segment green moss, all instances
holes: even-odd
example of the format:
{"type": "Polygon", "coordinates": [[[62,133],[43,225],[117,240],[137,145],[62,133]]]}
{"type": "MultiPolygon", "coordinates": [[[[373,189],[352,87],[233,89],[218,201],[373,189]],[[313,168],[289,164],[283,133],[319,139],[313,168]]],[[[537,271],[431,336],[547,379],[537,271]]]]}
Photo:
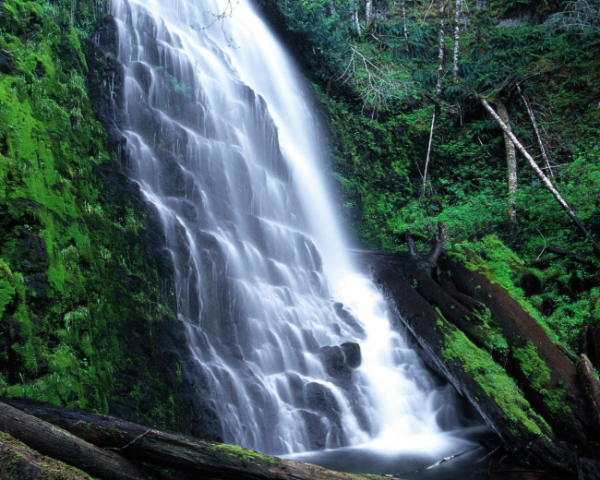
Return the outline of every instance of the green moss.
{"type": "Polygon", "coordinates": [[[482,350],[473,345],[462,332],[446,324],[444,343],[442,350],[442,355],[445,361],[452,364],[473,376],[482,394],[493,400],[501,409],[505,418],[510,422],[512,433],[517,436],[521,436],[520,432],[523,427],[534,436],[550,435],[552,430],[542,417],[535,412],[523,395],[512,378],[493,359],[489,353],[482,350]]]}
{"type": "Polygon", "coordinates": [[[281,466],[282,463],[281,459],[261,454],[252,450],[245,449],[236,445],[224,444],[210,444],[217,451],[223,452],[232,457],[243,461],[258,460],[268,465],[275,466],[281,466]]]}
{"type": "Polygon", "coordinates": [[[550,413],[558,420],[565,420],[571,417],[572,413],[567,389],[566,385],[551,385],[551,372],[543,360],[540,358],[534,345],[528,342],[525,347],[518,348],[514,348],[512,352],[513,358],[518,362],[520,370],[526,377],[530,387],[532,388],[542,396],[544,404],[550,413]]]}
{"type": "Polygon", "coordinates": [[[5,335],[0,335],[0,396],[21,396],[108,414],[110,404],[121,403],[124,396],[136,399],[133,415],[138,421],[175,427],[183,412],[177,397],[180,386],[171,360],[159,366],[159,354],[142,350],[138,344],[154,345],[149,338],[177,323],[171,310],[173,294],[168,279],[160,278],[156,263],[145,254],[146,214],[136,194],[119,192],[120,184],[110,184],[110,172],[119,172],[115,153],[108,150],[107,133],[93,110],[87,82],[103,72],[89,72],[84,50],[86,37],[93,28],[99,28],[97,13],[106,8],[107,1],[63,0],[59,2],[6,0],[0,22],[0,47],[10,52],[10,72],[0,75],[0,321],[5,335]],[[134,333],[140,337],[136,345],[134,333]]]}
{"type": "Polygon", "coordinates": [[[4,432],[0,432],[0,448],[2,452],[0,455],[0,477],[4,480],[19,480],[23,478],[24,470],[22,466],[24,462],[34,465],[36,469],[36,479],[41,480],[93,480],[93,478],[81,470],[49,457],[43,456],[36,451],[4,432]]]}

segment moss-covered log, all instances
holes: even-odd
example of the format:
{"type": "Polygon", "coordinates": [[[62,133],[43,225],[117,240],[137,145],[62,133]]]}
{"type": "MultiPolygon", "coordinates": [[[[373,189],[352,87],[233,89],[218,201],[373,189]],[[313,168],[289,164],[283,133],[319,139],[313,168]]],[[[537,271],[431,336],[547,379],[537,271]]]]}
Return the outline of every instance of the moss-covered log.
{"type": "MultiPolygon", "coordinates": [[[[521,462],[546,468],[559,469],[573,474],[577,472],[576,457],[563,441],[564,437],[550,426],[542,413],[531,402],[527,391],[523,391],[511,376],[493,357],[487,348],[479,348],[470,338],[481,344],[483,339],[475,328],[471,327],[461,331],[461,326],[484,321],[486,314],[488,325],[480,324],[481,329],[490,328],[488,338],[495,339],[496,346],[501,345],[504,337],[495,316],[479,306],[486,305],[483,299],[448,286],[449,278],[440,278],[440,284],[425,275],[418,261],[399,255],[372,254],[365,257],[366,262],[370,265],[374,279],[389,300],[391,307],[398,317],[408,328],[422,348],[429,363],[453,383],[460,392],[466,396],[482,415],[488,425],[498,434],[507,450],[514,453],[521,462]],[[469,318],[457,319],[462,311],[465,316],[467,311],[471,312],[469,318]]],[[[598,478],[600,471],[593,452],[581,443],[578,451],[591,458],[582,462],[590,478],[598,478]]],[[[525,344],[528,340],[526,331],[521,333],[525,344]]],[[[581,397],[570,401],[582,401],[581,397]]]]}
{"type": "Polygon", "coordinates": [[[6,432],[42,453],[63,461],[83,470],[100,479],[113,480],[153,480],[155,477],[151,472],[119,455],[97,447],[55,426],[4,403],[0,403],[0,430],[6,432]]]}
{"type": "Polygon", "coordinates": [[[0,478],[3,480],[80,480],[94,480],[89,475],[80,470],[48,457],[41,455],[13,437],[6,433],[0,431],[0,478]]]}
{"type": "Polygon", "coordinates": [[[552,427],[557,435],[570,443],[579,445],[580,450],[591,455],[589,440],[595,437],[595,433],[589,430],[593,420],[586,405],[584,394],[577,380],[577,374],[575,366],[541,326],[505,288],[491,280],[492,276],[486,274],[485,266],[480,262],[475,254],[462,247],[456,247],[455,255],[448,257],[445,265],[450,271],[452,281],[460,292],[471,297],[488,308],[493,321],[500,329],[500,333],[508,345],[508,359],[507,368],[526,394],[529,401],[544,417],[552,427]]]}
{"type": "MultiPolygon", "coordinates": [[[[108,451],[117,452],[119,457],[125,457],[136,462],[170,468],[172,472],[180,471],[197,475],[206,478],[229,480],[320,480],[365,480],[374,476],[348,474],[327,470],[317,466],[264,455],[235,446],[217,443],[211,443],[178,434],[160,431],[112,417],[91,414],[36,402],[10,399],[4,401],[24,410],[22,414],[30,418],[41,419],[69,432],[74,436],[108,451]]],[[[65,458],[68,453],[54,452],[55,458],[65,458]]],[[[0,411],[5,408],[17,410],[11,406],[0,402],[0,411]]],[[[165,477],[175,479],[184,478],[175,473],[165,477]]],[[[0,431],[4,427],[0,418],[0,431]]]]}

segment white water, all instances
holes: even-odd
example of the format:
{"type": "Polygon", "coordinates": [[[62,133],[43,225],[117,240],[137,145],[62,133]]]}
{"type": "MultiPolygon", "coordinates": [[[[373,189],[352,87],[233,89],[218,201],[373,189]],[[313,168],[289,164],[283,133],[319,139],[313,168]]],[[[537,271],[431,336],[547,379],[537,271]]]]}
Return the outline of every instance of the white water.
{"type": "Polygon", "coordinates": [[[197,382],[212,401],[224,440],[268,453],[281,454],[360,445],[379,451],[445,453],[456,441],[440,427],[440,417],[452,417],[452,393],[438,385],[400,334],[392,330],[385,301],[369,279],[352,264],[321,171],[324,160],[314,117],[301,76],[287,54],[247,0],[240,0],[229,17],[215,21],[214,15],[227,10],[227,1],[161,0],[113,0],[112,10],[119,28],[119,57],[125,68],[123,91],[124,135],[127,139],[132,177],[159,211],[175,269],[179,318],[185,323],[190,346],[202,370],[197,382]],[[357,369],[331,370],[324,361],[328,351],[337,362],[350,359],[347,342],[359,344],[363,361],[357,369]]]}

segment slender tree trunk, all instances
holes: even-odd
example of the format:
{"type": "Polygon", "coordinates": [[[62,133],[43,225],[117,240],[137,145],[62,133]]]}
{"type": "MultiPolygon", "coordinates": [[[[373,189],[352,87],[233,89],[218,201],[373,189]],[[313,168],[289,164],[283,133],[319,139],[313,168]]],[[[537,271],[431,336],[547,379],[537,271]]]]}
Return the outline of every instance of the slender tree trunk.
{"type": "Polygon", "coordinates": [[[509,125],[502,121],[502,120],[486,100],[482,97],[479,97],[484,107],[492,116],[521,152],[528,161],[531,166],[562,207],[580,230],[592,244],[596,254],[600,256],[600,246],[577,217],[573,211],[557,190],[549,179],[540,168],[532,157],[518,140],[512,131],[509,125]]]}
{"type": "Polygon", "coordinates": [[[372,12],[373,0],[367,0],[365,6],[366,26],[366,27],[370,26],[372,19],[372,12]]]}
{"type": "Polygon", "coordinates": [[[431,150],[433,133],[435,122],[436,114],[434,110],[432,118],[429,141],[424,170],[423,181],[422,192],[421,196],[424,196],[426,191],[427,178],[428,172],[428,168],[431,150]]]}
{"type": "Polygon", "coordinates": [[[403,34],[406,41],[407,41],[408,37],[407,30],[407,24],[406,5],[406,0],[402,0],[401,4],[403,21],[403,34]]]}
{"type": "Polygon", "coordinates": [[[351,13],[355,29],[358,36],[362,35],[361,34],[361,29],[359,21],[358,10],[358,6],[357,4],[353,4],[351,13]]]}
{"type": "Polygon", "coordinates": [[[551,167],[549,159],[542,141],[541,135],[538,126],[535,115],[527,98],[522,92],[520,87],[521,86],[517,85],[519,92],[524,103],[526,107],[532,123],[540,149],[542,156],[544,160],[546,171],[547,169],[554,180],[554,176],[551,167]]]}
{"type": "MultiPolygon", "coordinates": [[[[512,237],[516,232],[516,205],[517,183],[517,166],[515,145],[508,135],[504,132],[504,137],[506,153],[507,167],[507,180],[508,202],[508,219],[510,232],[512,237]]],[[[496,99],[495,104],[497,109],[498,115],[505,124],[509,125],[509,115],[503,103],[496,99]]]]}
{"type": "Polygon", "coordinates": [[[444,37],[445,29],[445,0],[440,0],[439,7],[440,18],[439,39],[438,67],[437,74],[437,78],[435,90],[436,96],[436,113],[440,114],[442,94],[442,84],[444,64],[445,36],[444,37]]]}
{"type": "Polygon", "coordinates": [[[461,0],[456,0],[455,11],[455,23],[454,44],[453,67],[453,80],[456,85],[458,82],[459,59],[460,37],[460,24],[461,6],[462,4],[461,0]]]}
{"type": "Polygon", "coordinates": [[[330,13],[332,16],[336,14],[336,10],[335,5],[333,0],[330,0],[329,4],[330,8],[330,13]]]}

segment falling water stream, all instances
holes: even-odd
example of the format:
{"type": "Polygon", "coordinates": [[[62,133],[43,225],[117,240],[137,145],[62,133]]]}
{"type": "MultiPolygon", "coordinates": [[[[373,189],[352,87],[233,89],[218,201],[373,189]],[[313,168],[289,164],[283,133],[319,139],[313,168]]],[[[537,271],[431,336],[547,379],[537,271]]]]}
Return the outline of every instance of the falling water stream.
{"type": "Polygon", "coordinates": [[[353,265],[322,174],[323,150],[305,86],[294,64],[248,0],[238,2],[183,0],[112,0],[119,36],[119,58],[124,68],[123,119],[131,176],[160,214],[174,268],[178,315],[186,329],[188,342],[201,371],[200,381],[209,392],[225,441],[276,455],[297,455],[323,463],[323,452],[376,452],[374,456],[400,454],[432,460],[469,447],[457,432],[463,425],[452,388],[433,377],[401,334],[392,330],[386,303],[368,277],[353,265]]]}

